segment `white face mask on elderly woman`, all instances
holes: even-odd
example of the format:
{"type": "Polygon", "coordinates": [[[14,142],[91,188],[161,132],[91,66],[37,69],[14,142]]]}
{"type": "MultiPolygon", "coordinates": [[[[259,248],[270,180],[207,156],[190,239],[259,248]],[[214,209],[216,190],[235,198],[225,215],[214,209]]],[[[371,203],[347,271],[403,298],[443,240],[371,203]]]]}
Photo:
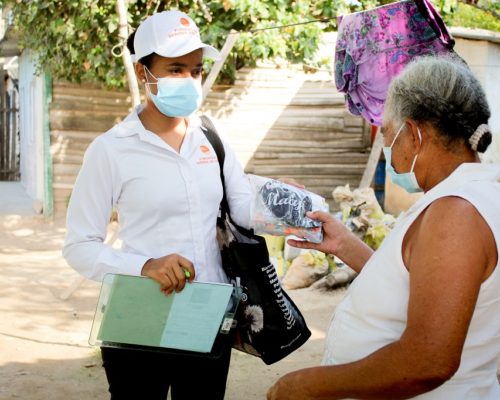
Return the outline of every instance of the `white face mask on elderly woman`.
{"type": "MultiPolygon", "coordinates": [[[[383,148],[383,152],[385,156],[386,162],[386,170],[389,174],[393,183],[403,188],[409,193],[423,192],[419,185],[414,172],[413,173],[414,168],[418,155],[419,154],[415,155],[414,159],[411,166],[410,172],[404,173],[397,173],[392,165],[392,148],[395,142],[402,130],[406,123],[403,123],[396,134],[390,146],[389,147],[385,146],[383,148]]],[[[420,143],[422,143],[422,138],[421,133],[418,127],[417,127],[420,143]]]]}

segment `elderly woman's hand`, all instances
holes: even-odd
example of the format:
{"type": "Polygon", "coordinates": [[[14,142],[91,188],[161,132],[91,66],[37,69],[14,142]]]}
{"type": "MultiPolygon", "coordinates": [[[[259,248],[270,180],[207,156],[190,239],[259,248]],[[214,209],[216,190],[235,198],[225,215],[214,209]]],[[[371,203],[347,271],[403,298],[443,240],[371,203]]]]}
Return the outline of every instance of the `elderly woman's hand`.
{"type": "Polygon", "coordinates": [[[315,212],[310,212],[306,214],[309,218],[322,223],[323,233],[323,238],[322,242],[318,244],[301,240],[288,239],[288,244],[294,247],[305,249],[311,249],[321,251],[328,254],[332,254],[338,257],[358,273],[373,253],[373,250],[371,249],[351,232],[348,229],[342,222],[326,212],[317,211],[315,212]]]}
{"type": "Polygon", "coordinates": [[[322,251],[322,252],[336,255],[342,247],[342,243],[350,239],[351,234],[345,226],[333,216],[325,212],[318,211],[316,212],[308,212],[306,215],[311,219],[322,223],[323,233],[323,241],[320,243],[313,243],[308,241],[288,239],[288,244],[294,247],[305,249],[310,249],[322,251]]]}

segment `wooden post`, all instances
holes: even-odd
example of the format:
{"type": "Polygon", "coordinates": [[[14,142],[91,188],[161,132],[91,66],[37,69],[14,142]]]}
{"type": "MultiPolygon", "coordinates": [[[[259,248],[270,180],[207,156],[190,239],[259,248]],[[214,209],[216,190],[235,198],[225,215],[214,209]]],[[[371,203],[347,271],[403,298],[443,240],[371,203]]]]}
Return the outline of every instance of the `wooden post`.
{"type": "Polygon", "coordinates": [[[119,18],[119,38],[123,41],[122,52],[122,57],[126,71],[129,89],[132,99],[132,103],[134,107],[140,104],[140,94],[135,72],[130,53],[125,43],[126,43],[128,36],[128,25],[127,8],[126,0],[116,0],[116,8],[119,18]]]}
{"type": "Polygon", "coordinates": [[[362,188],[368,188],[371,184],[373,180],[378,162],[382,151],[383,143],[383,139],[380,128],[378,128],[375,137],[366,167],[361,180],[359,187],[362,188]]]}
{"type": "Polygon", "coordinates": [[[204,101],[215,81],[226,60],[236,41],[239,36],[239,33],[233,30],[231,30],[221,51],[221,59],[215,62],[212,68],[203,85],[203,101],[204,101]]]}

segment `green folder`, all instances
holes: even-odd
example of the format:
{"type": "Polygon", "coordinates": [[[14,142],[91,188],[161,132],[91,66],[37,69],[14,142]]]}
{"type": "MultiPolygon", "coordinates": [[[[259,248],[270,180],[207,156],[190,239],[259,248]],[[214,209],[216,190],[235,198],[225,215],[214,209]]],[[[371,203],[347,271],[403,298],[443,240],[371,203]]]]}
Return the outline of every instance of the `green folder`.
{"type": "Polygon", "coordinates": [[[182,291],[167,296],[160,291],[159,284],[153,280],[145,277],[109,274],[104,278],[89,341],[93,345],[120,347],[132,347],[143,346],[210,354],[222,324],[222,334],[229,332],[239,299],[238,291],[230,284],[194,282],[186,285],[182,291]]]}

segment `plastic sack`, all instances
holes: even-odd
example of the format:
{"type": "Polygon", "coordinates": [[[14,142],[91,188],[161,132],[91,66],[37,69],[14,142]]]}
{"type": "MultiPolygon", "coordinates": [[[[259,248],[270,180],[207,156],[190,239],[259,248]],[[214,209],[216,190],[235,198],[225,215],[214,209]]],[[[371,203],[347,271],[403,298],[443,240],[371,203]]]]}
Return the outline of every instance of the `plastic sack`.
{"type": "Polygon", "coordinates": [[[256,234],[269,234],[281,236],[293,235],[315,243],[320,243],[323,237],[321,223],[312,220],[305,215],[307,211],[328,211],[328,205],[323,197],[308,191],[273,179],[248,174],[253,193],[251,225],[256,234]]]}
{"type": "Polygon", "coordinates": [[[341,212],[338,217],[351,231],[372,248],[375,250],[379,248],[386,235],[390,232],[394,225],[395,219],[392,215],[384,213],[377,201],[374,191],[370,188],[350,190],[349,185],[336,187],[332,194],[334,199],[340,206],[341,212]]]}
{"type": "Polygon", "coordinates": [[[306,252],[294,259],[285,276],[282,281],[282,284],[285,289],[296,289],[308,287],[315,282],[325,276],[329,273],[329,265],[328,261],[323,253],[317,257],[315,257],[315,253],[311,252],[306,252]]]}

